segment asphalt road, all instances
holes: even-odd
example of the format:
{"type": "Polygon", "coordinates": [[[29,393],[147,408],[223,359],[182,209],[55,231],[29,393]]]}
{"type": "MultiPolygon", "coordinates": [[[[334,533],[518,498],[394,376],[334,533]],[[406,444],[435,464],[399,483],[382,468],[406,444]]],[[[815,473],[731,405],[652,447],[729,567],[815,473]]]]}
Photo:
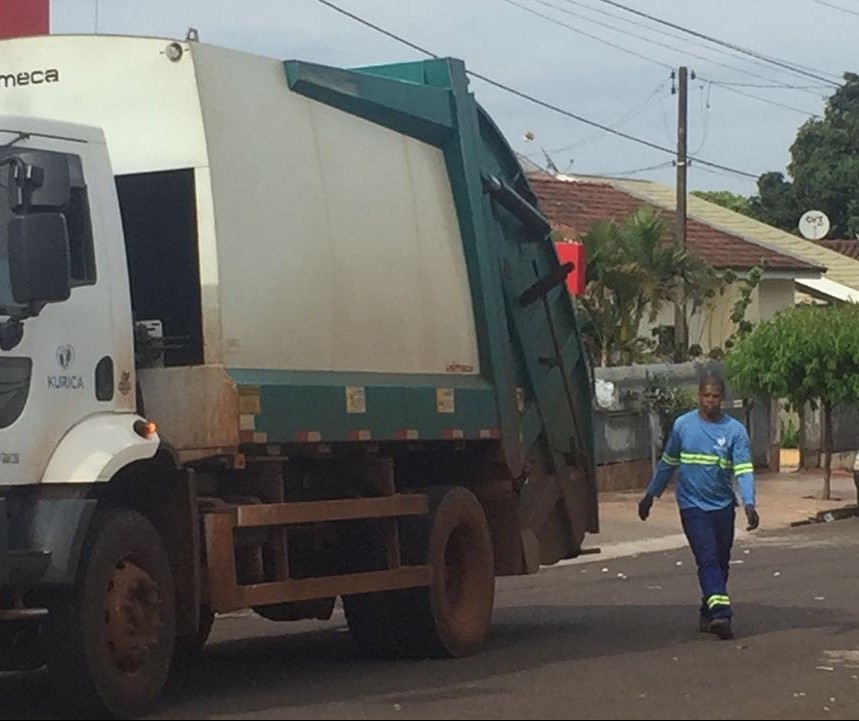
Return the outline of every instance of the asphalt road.
{"type": "MultiPolygon", "coordinates": [[[[254,719],[472,719],[516,718],[745,719],[856,719],[859,709],[859,518],[746,537],[736,545],[729,590],[735,606],[735,639],[724,642],[697,630],[698,587],[691,555],[686,548],[608,559],[595,556],[532,576],[499,580],[492,634],[483,654],[458,661],[370,662],[357,659],[339,609],[330,622],[279,625],[246,614],[219,618],[211,642],[195,667],[175,675],[155,718],[254,719]]],[[[0,719],[57,718],[64,708],[50,695],[44,673],[0,676],[0,719]]]]}

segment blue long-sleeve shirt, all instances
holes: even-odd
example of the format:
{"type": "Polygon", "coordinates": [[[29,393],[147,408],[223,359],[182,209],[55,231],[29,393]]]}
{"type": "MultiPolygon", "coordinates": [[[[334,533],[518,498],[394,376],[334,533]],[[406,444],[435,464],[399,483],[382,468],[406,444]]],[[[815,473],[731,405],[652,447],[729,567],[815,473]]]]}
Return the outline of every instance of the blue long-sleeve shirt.
{"type": "Polygon", "coordinates": [[[748,435],[742,423],[726,415],[714,422],[703,419],[695,409],[676,419],[653,477],[648,486],[647,493],[658,497],[663,493],[675,470],[680,470],[675,493],[679,509],[694,508],[709,511],[722,509],[734,503],[735,497],[732,479],[736,477],[743,505],[753,505],[755,501],[753,466],[750,452],[748,435]]]}

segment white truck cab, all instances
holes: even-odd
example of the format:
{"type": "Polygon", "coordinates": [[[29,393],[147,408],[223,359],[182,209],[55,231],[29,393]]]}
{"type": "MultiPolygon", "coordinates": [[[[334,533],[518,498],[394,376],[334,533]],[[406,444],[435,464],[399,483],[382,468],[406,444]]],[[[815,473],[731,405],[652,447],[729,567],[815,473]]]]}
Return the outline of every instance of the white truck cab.
{"type": "Polygon", "coordinates": [[[0,436],[2,440],[0,486],[29,485],[36,483],[89,483],[110,478],[123,464],[153,456],[158,446],[157,436],[145,439],[135,432],[135,373],[128,284],[120,218],[108,153],[101,130],[28,118],[0,117],[0,174],[4,179],[0,200],[0,436]]]}

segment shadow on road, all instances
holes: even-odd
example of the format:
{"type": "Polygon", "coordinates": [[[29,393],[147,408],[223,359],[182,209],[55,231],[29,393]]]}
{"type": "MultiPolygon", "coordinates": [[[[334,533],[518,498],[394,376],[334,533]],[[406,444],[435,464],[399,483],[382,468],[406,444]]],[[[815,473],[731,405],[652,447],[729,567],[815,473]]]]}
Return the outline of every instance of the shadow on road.
{"type": "MultiPolygon", "coordinates": [[[[721,643],[714,638],[699,634],[695,609],[677,605],[639,606],[622,604],[579,606],[573,604],[505,607],[496,610],[492,634],[483,653],[471,658],[441,661],[366,661],[359,658],[348,634],[341,628],[298,633],[281,633],[289,626],[270,626],[275,635],[210,644],[196,664],[173,674],[157,715],[166,718],[197,718],[210,715],[227,716],[275,709],[360,700],[390,704],[402,699],[414,701],[423,697],[437,699],[488,693],[486,686],[469,690],[468,683],[566,661],[673,648],[689,643],[721,643]]],[[[822,634],[836,635],[855,629],[854,618],[847,624],[843,613],[818,607],[782,607],[744,603],[738,623],[736,643],[752,642],[755,636],[796,629],[819,629],[822,634]]],[[[24,674],[0,674],[0,719],[39,719],[62,718],[63,702],[52,695],[45,671],[24,674]]]]}

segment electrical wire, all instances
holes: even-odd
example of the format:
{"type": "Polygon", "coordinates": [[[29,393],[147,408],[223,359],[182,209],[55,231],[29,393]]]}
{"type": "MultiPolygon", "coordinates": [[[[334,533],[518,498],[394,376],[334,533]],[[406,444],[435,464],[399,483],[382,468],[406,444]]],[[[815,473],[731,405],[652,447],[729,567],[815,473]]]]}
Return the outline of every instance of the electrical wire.
{"type": "MultiPolygon", "coordinates": [[[[637,29],[646,29],[650,31],[694,46],[699,48],[737,59],[742,62],[771,69],[771,66],[757,59],[729,49],[724,49],[720,46],[707,47],[678,33],[659,27],[650,27],[642,24],[639,20],[625,17],[597,7],[593,7],[580,0],[560,0],[561,2],[583,8],[591,12],[603,15],[617,21],[631,25],[637,29]]],[[[772,87],[779,87],[807,92],[812,88],[787,84],[767,78],[751,71],[724,64],[707,58],[707,62],[712,62],[732,70],[764,80],[770,80],[772,87]]],[[[829,84],[823,87],[830,88],[829,84]]]]}
{"type": "Polygon", "coordinates": [[[820,5],[841,11],[842,12],[857,16],[859,16],[859,12],[844,7],[824,0],[812,0],[820,5]]]}
{"type": "Polygon", "coordinates": [[[634,169],[621,171],[588,173],[588,175],[607,177],[613,177],[640,174],[639,173],[667,168],[675,165],[675,161],[665,161],[665,162],[634,169]]]}
{"type": "MultiPolygon", "coordinates": [[[[610,29],[668,49],[674,52],[682,52],[689,56],[736,71],[737,69],[725,63],[719,62],[698,54],[681,50],[638,34],[625,31],[557,6],[546,0],[529,0],[531,1],[586,20],[610,29]]],[[[590,34],[545,14],[527,7],[516,0],[503,0],[501,1],[560,26],[573,30],[597,41],[653,63],[665,65],[659,61],[650,57],[590,34]]],[[[813,113],[788,105],[746,92],[734,91],[740,94],[763,103],[780,107],[800,113],[810,117],[814,117],[813,113]]],[[[743,71],[747,74],[764,79],[764,77],[748,71],[743,71]]]]}
{"type": "Polygon", "coordinates": [[[673,66],[637,52],[623,46],[604,39],[575,27],[571,25],[533,9],[527,7],[513,0],[501,0],[507,3],[529,13],[563,27],[600,43],[608,46],[651,63],[659,65],[670,70],[673,66]]]}
{"type": "MultiPolygon", "coordinates": [[[[725,85],[719,82],[707,80],[709,83],[730,92],[759,101],[778,107],[793,111],[804,115],[810,118],[818,117],[818,115],[796,107],[748,93],[731,86],[725,85]]],[[[700,79],[706,80],[704,77],[700,79]]]]}
{"type": "MultiPolygon", "coordinates": [[[[530,0],[530,2],[537,3],[554,9],[558,11],[639,40],[668,50],[674,53],[680,53],[687,57],[692,57],[699,60],[763,80],[770,80],[766,76],[722,62],[706,56],[702,55],[658,41],[643,35],[592,18],[559,6],[547,0],[530,0]]],[[[705,48],[700,44],[676,34],[656,28],[645,28],[701,49],[721,53],[730,57],[738,58],[743,62],[768,67],[764,62],[755,59],[751,59],[733,51],[729,51],[718,48],[705,48]]],[[[561,0],[564,2],[606,15],[618,21],[630,23],[641,29],[640,23],[626,19],[600,9],[591,7],[575,0],[561,0]]],[[[534,12],[512,0],[503,0],[530,12],[534,12]]],[[[548,16],[540,15],[553,23],[570,27],[548,16]]]]}
{"type": "MultiPolygon", "coordinates": [[[[659,84],[655,90],[651,92],[647,98],[640,104],[628,111],[617,120],[610,125],[611,128],[616,129],[626,122],[639,115],[647,109],[669,81],[668,78],[659,84]]],[[[557,148],[549,149],[549,153],[557,153],[588,144],[604,136],[606,131],[598,131],[579,140],[557,148]]]]}
{"type": "MultiPolygon", "coordinates": [[[[480,80],[496,88],[544,108],[638,144],[673,155],[677,154],[675,150],[653,142],[610,127],[567,110],[472,70],[467,72],[469,76],[480,80]]],[[[361,17],[347,11],[328,0],[316,0],[320,3],[372,29],[409,47],[434,58],[439,56],[361,17]]],[[[757,179],[758,175],[717,163],[699,158],[689,158],[698,164],[753,179],[757,179]]]]}
{"type": "Polygon", "coordinates": [[[692,29],[657,17],[636,9],[627,6],[615,0],[598,0],[598,1],[618,8],[624,11],[647,19],[653,22],[667,26],[711,43],[732,49],[778,67],[785,69],[795,74],[802,75],[835,86],[841,84],[822,76],[825,72],[808,68],[804,66],[768,56],[753,50],[727,42],[692,29]]]}

